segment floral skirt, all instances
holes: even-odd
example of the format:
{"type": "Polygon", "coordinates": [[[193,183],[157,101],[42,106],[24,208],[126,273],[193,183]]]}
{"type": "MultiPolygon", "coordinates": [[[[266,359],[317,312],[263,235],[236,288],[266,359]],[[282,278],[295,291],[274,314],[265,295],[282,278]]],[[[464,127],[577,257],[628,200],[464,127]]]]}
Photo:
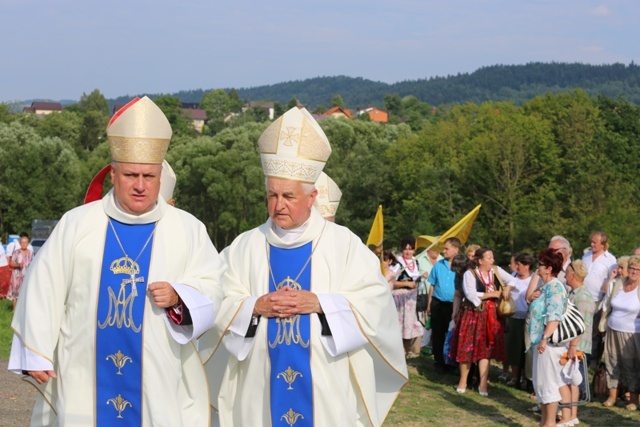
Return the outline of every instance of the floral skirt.
{"type": "Polygon", "coordinates": [[[10,300],[17,300],[19,295],[20,290],[25,274],[25,269],[14,269],[12,271],[9,283],[9,287],[8,292],[6,298],[10,300]]]}
{"type": "Polygon", "coordinates": [[[416,313],[417,289],[397,289],[392,291],[398,315],[398,319],[401,327],[402,335],[402,339],[411,339],[423,336],[424,327],[420,324],[416,313]]]}
{"type": "Polygon", "coordinates": [[[459,363],[475,363],[483,359],[493,359],[501,362],[506,360],[505,347],[504,320],[497,317],[495,301],[485,301],[483,311],[477,311],[465,304],[461,308],[461,314],[455,328],[449,355],[459,363]]]}

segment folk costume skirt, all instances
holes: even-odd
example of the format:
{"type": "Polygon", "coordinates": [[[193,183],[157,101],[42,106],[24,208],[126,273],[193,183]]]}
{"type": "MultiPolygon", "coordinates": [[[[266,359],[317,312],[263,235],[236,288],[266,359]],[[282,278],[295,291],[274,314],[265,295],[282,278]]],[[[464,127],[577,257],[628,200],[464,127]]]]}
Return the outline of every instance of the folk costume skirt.
{"type": "Polygon", "coordinates": [[[9,288],[9,282],[11,275],[11,269],[7,266],[3,266],[5,267],[0,267],[0,299],[6,298],[9,288]]]}
{"type": "Polygon", "coordinates": [[[461,308],[461,314],[455,328],[449,356],[459,363],[475,363],[483,359],[493,359],[501,362],[506,360],[505,347],[504,320],[497,317],[495,300],[486,300],[482,311],[465,304],[461,308]]]}

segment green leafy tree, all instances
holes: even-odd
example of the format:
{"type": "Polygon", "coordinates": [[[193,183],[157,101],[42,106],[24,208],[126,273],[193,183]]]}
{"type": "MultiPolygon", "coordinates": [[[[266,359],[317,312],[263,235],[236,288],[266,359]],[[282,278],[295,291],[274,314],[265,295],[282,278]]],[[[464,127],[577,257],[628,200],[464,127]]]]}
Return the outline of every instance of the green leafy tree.
{"type": "Polygon", "coordinates": [[[17,122],[8,125],[0,123],[0,197],[3,201],[0,211],[0,229],[12,232],[29,230],[32,218],[58,218],[65,212],[79,203],[78,196],[81,192],[79,160],[70,144],[58,138],[42,138],[31,128],[17,122]]]}
{"type": "Polygon", "coordinates": [[[298,99],[296,97],[292,97],[289,101],[286,109],[287,111],[292,108],[296,107],[299,103],[298,99]]]}
{"type": "Polygon", "coordinates": [[[193,127],[192,120],[185,114],[181,111],[181,103],[178,97],[174,96],[163,95],[154,99],[154,103],[162,110],[172,127],[173,135],[192,135],[196,133],[193,127]]]}
{"type": "Polygon", "coordinates": [[[333,96],[330,102],[330,107],[339,107],[344,109],[346,107],[341,95],[338,94],[333,96]]]}
{"type": "Polygon", "coordinates": [[[84,155],[85,151],[82,146],[82,136],[84,123],[84,119],[80,113],[75,112],[71,112],[65,109],[61,112],[47,115],[37,122],[36,130],[41,137],[57,137],[69,143],[75,150],[78,155],[84,155]]]}
{"type": "Polygon", "coordinates": [[[100,112],[107,116],[111,115],[108,103],[105,97],[101,93],[97,88],[88,95],[83,93],[79,101],[78,105],[81,111],[84,112],[95,111],[100,112]]]}

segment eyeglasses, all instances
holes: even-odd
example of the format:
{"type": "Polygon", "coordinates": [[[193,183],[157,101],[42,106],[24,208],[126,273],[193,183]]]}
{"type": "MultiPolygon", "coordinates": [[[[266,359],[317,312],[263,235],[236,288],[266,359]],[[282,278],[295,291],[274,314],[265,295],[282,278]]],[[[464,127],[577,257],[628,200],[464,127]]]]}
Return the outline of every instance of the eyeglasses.
{"type": "Polygon", "coordinates": [[[640,268],[631,267],[627,267],[627,271],[630,272],[640,272],[640,268]]]}

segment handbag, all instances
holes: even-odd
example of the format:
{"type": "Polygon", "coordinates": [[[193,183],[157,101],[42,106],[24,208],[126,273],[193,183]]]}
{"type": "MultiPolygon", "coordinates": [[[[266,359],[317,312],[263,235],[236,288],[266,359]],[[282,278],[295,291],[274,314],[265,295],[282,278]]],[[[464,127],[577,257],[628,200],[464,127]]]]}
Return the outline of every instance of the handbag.
{"type": "Polygon", "coordinates": [[[574,339],[585,333],[585,325],[583,317],[573,302],[567,299],[567,303],[563,318],[559,323],[558,326],[549,339],[549,343],[554,344],[560,344],[565,343],[574,339]]]}
{"type": "Polygon", "coordinates": [[[503,317],[509,317],[515,314],[516,310],[515,300],[510,296],[506,299],[501,297],[498,304],[496,309],[498,316],[503,317]]]}
{"type": "Polygon", "coordinates": [[[428,294],[426,289],[426,285],[424,284],[425,280],[418,280],[418,291],[416,303],[416,312],[426,312],[428,305],[428,294]]]}
{"type": "Polygon", "coordinates": [[[606,379],[606,366],[604,362],[599,362],[594,374],[593,381],[593,385],[591,388],[593,391],[594,396],[603,396],[608,395],[608,389],[606,379]]]}
{"type": "MultiPolygon", "coordinates": [[[[509,317],[515,314],[516,310],[516,305],[514,300],[509,293],[509,298],[505,299],[501,296],[497,305],[496,310],[498,316],[503,317],[509,317]]],[[[499,285],[498,290],[501,290],[505,288],[505,285],[496,266],[493,266],[494,273],[494,277],[496,278],[499,285]]]]}

